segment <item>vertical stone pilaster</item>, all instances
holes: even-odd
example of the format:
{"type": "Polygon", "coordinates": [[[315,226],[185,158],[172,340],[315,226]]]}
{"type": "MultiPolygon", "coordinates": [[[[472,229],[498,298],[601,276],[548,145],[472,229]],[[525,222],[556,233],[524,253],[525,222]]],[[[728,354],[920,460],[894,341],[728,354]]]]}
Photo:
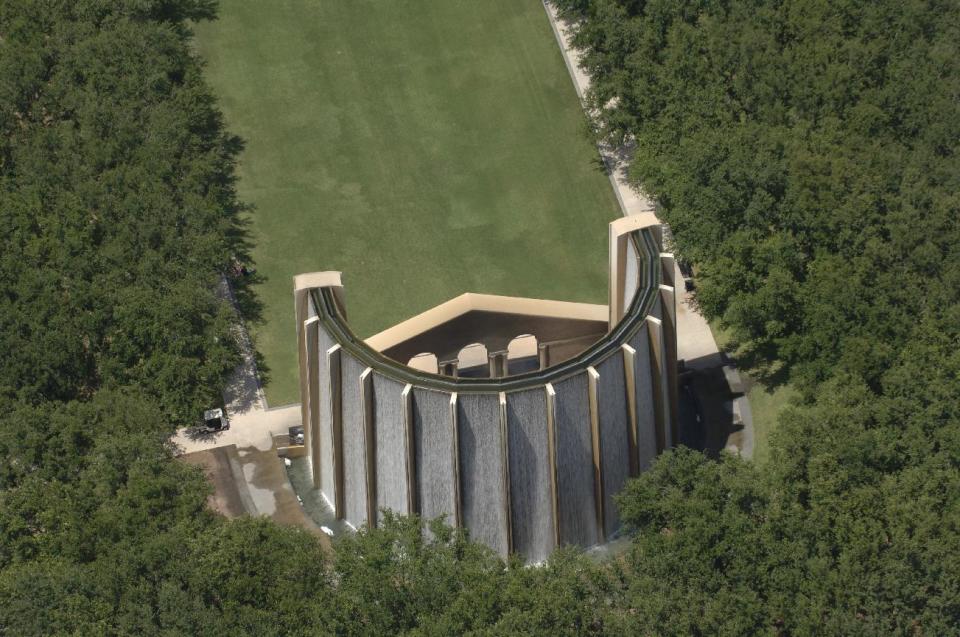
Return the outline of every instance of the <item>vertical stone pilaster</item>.
{"type": "Polygon", "coordinates": [[[629,476],[634,477],[639,474],[639,468],[638,419],[636,393],[636,374],[635,370],[636,350],[626,343],[621,346],[623,356],[625,389],[626,395],[629,450],[629,476]]]}
{"type": "Polygon", "coordinates": [[[549,345],[541,343],[538,346],[538,361],[540,370],[546,369],[549,365],[549,345]]]}
{"type": "Polygon", "coordinates": [[[608,296],[609,314],[608,331],[618,324],[624,313],[624,298],[626,275],[626,262],[628,234],[618,234],[612,223],[609,228],[609,236],[608,240],[609,246],[609,279],[608,296]]]}
{"type": "Polygon", "coordinates": [[[591,366],[587,368],[588,386],[588,393],[593,461],[594,486],[597,522],[599,533],[599,539],[602,543],[606,538],[604,503],[603,470],[603,456],[601,446],[601,439],[598,398],[598,385],[600,377],[596,369],[591,366]]]}
{"type": "Polygon", "coordinates": [[[415,424],[413,409],[413,384],[407,384],[402,391],[404,439],[405,443],[405,474],[407,485],[407,500],[408,514],[420,514],[419,503],[417,497],[417,481],[415,424]]]}
{"type": "Polygon", "coordinates": [[[344,465],[343,442],[341,378],[341,349],[339,345],[335,345],[326,351],[330,394],[330,402],[331,444],[333,453],[334,495],[334,506],[336,518],[341,520],[346,518],[346,511],[344,491],[344,465]]]}
{"type": "Polygon", "coordinates": [[[661,453],[668,445],[668,433],[670,428],[669,417],[665,356],[663,344],[663,324],[661,320],[648,315],[647,319],[650,353],[651,378],[653,389],[653,400],[656,428],[657,454],[661,453]]]}
{"type": "Polygon", "coordinates": [[[308,417],[309,394],[308,375],[308,364],[307,345],[305,331],[305,322],[308,317],[309,289],[294,289],[294,305],[297,339],[299,375],[299,385],[301,420],[301,424],[306,432],[309,426],[308,417]]]}
{"type": "Polygon", "coordinates": [[[501,495],[504,511],[506,546],[508,555],[513,552],[513,541],[512,518],[509,449],[506,395],[504,392],[499,392],[499,420],[501,441],[502,477],[502,491],[501,495]]]}
{"type": "Polygon", "coordinates": [[[311,462],[312,485],[316,489],[321,488],[321,465],[320,410],[319,363],[319,320],[316,316],[304,321],[303,327],[305,339],[306,369],[307,374],[308,400],[306,407],[307,417],[307,424],[304,428],[306,446],[311,462]]]}
{"type": "Polygon", "coordinates": [[[376,442],[375,417],[374,413],[373,398],[372,368],[368,367],[359,376],[359,386],[362,423],[361,433],[364,452],[366,497],[367,524],[372,528],[377,527],[376,442]]]}
{"type": "Polygon", "coordinates": [[[454,494],[454,527],[462,527],[463,523],[462,516],[461,481],[460,458],[459,430],[458,421],[457,393],[453,392],[450,397],[449,406],[450,423],[452,428],[452,438],[453,442],[452,449],[452,460],[453,474],[452,479],[454,494]]]}
{"type": "MultiPolygon", "coordinates": [[[[670,436],[669,444],[674,447],[679,441],[679,422],[678,403],[679,399],[677,337],[676,326],[676,292],[674,287],[667,285],[660,285],[661,304],[664,310],[662,320],[664,347],[664,362],[666,369],[666,384],[668,400],[668,417],[670,436]]],[[[674,265],[672,257],[667,262],[671,270],[674,265]]]]}
{"type": "Polygon", "coordinates": [[[502,350],[488,353],[488,369],[490,378],[502,378],[508,375],[508,350],[502,350]]]}
{"type": "Polygon", "coordinates": [[[458,377],[458,360],[451,360],[449,361],[443,361],[438,363],[438,373],[441,375],[455,378],[458,377]]]}
{"type": "Polygon", "coordinates": [[[548,437],[548,453],[551,497],[553,518],[553,532],[555,543],[555,548],[559,548],[562,542],[560,518],[557,467],[556,405],[556,393],[552,384],[548,382],[545,386],[546,400],[546,422],[548,437]]]}

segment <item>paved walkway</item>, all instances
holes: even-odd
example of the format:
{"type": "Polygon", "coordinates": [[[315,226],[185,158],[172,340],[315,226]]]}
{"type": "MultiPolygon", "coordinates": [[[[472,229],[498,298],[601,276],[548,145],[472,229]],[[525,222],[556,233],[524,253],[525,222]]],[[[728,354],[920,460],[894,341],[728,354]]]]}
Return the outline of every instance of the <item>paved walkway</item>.
{"type": "MultiPolygon", "coordinates": [[[[719,349],[706,320],[695,308],[690,294],[681,288],[678,292],[677,323],[678,343],[678,358],[686,362],[686,367],[700,373],[709,373],[722,368],[722,373],[729,383],[728,396],[733,397],[732,402],[727,401],[729,413],[733,423],[743,429],[736,429],[736,435],[729,436],[727,448],[749,459],[753,450],[753,428],[749,404],[743,391],[739,374],[719,349]]],[[[633,215],[645,212],[656,212],[656,203],[642,192],[634,188],[628,178],[629,161],[633,154],[633,146],[629,142],[618,149],[605,144],[599,144],[600,154],[607,168],[608,175],[624,215],[633,215]]],[[[558,17],[555,7],[546,0],[543,4],[577,93],[582,102],[589,88],[590,78],[581,68],[581,53],[570,46],[571,28],[558,17]]],[[[683,281],[678,268],[675,272],[675,281],[683,281]]]]}

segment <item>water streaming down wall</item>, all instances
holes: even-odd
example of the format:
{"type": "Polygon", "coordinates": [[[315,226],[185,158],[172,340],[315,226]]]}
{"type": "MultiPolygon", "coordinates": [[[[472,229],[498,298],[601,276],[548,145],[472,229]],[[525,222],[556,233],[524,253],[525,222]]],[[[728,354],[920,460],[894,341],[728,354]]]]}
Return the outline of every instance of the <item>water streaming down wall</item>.
{"type": "Polygon", "coordinates": [[[492,547],[500,554],[507,554],[509,547],[504,471],[504,447],[499,417],[499,398],[497,394],[462,394],[457,397],[457,423],[459,435],[459,444],[462,524],[470,529],[471,537],[492,547]]]}
{"type": "MultiPolygon", "coordinates": [[[[405,385],[379,374],[373,374],[374,422],[378,424],[375,429],[376,463],[376,503],[379,510],[386,508],[400,513],[408,513],[407,457],[403,451],[406,445],[404,422],[404,400],[402,394],[405,385]]],[[[382,513],[378,513],[378,519],[382,519],[382,513]]]]}
{"type": "Polygon", "coordinates": [[[343,443],[344,494],[346,507],[345,518],[357,528],[367,522],[366,445],[363,418],[363,406],[360,397],[360,375],[366,369],[352,356],[344,353],[341,363],[342,375],[341,392],[343,443]]]}
{"type": "Polygon", "coordinates": [[[319,404],[313,407],[322,413],[319,418],[319,430],[317,438],[316,453],[318,457],[314,459],[314,471],[319,471],[320,477],[319,485],[326,495],[331,503],[335,502],[334,457],[333,434],[333,409],[329,350],[336,344],[326,331],[318,329],[318,345],[317,358],[319,362],[315,369],[318,379],[319,404]]]}
{"type": "Polygon", "coordinates": [[[453,421],[451,417],[451,394],[432,390],[416,388],[413,392],[413,419],[416,473],[414,487],[417,493],[417,509],[424,518],[429,519],[445,515],[450,523],[457,524],[457,493],[453,421]]]}
{"type": "Polygon", "coordinates": [[[624,359],[622,353],[617,351],[597,367],[598,375],[598,396],[597,400],[599,415],[600,450],[602,470],[604,529],[608,540],[619,526],[619,515],[613,497],[622,490],[630,474],[630,450],[628,410],[625,400],[626,389],[624,377],[624,359]]]}
{"type": "Polygon", "coordinates": [[[657,454],[656,417],[656,411],[653,391],[648,327],[645,323],[637,332],[629,343],[636,353],[634,363],[635,385],[635,397],[637,408],[637,427],[639,470],[643,471],[649,468],[657,454]]]}
{"type": "Polygon", "coordinates": [[[559,506],[559,526],[561,543],[588,546],[596,544],[601,540],[596,512],[593,454],[591,436],[587,372],[555,384],[556,394],[556,427],[559,506]]]}
{"type": "Polygon", "coordinates": [[[555,546],[553,501],[552,497],[549,431],[547,425],[547,391],[538,388],[507,394],[506,406],[513,550],[525,556],[532,562],[539,562],[547,558],[555,546]]]}
{"type": "Polygon", "coordinates": [[[298,317],[315,316],[303,323],[301,344],[305,425],[310,428],[312,466],[319,489],[334,506],[337,518],[356,526],[382,522],[381,508],[431,518],[445,515],[449,524],[465,526],[473,537],[503,555],[520,552],[530,562],[544,561],[558,545],[592,546],[615,535],[620,521],[614,498],[629,477],[648,467],[656,454],[672,442],[671,386],[676,370],[675,347],[671,348],[673,288],[664,284],[659,269],[673,260],[660,253],[658,228],[654,222],[626,218],[611,225],[611,299],[617,299],[607,336],[574,358],[520,376],[501,378],[449,378],[409,368],[382,357],[351,335],[343,317],[343,298],[337,272],[299,276],[295,295],[298,317]]]}

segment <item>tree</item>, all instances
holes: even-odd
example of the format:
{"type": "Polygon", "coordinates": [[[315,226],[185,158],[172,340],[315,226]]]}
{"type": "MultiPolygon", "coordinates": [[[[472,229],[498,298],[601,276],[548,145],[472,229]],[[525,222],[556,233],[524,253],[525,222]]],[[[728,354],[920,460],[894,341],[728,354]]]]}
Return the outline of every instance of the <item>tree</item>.
{"type": "Polygon", "coordinates": [[[589,99],[599,137],[636,142],[631,177],[659,200],[680,251],[697,265],[699,303],[760,355],[781,360],[805,399],[782,417],[764,475],[727,459],[716,465],[687,451],[667,455],[620,498],[625,517],[634,527],[635,543],[621,603],[640,609],[632,625],[637,631],[758,632],[857,634],[956,633],[959,595],[953,558],[960,535],[957,520],[958,383],[956,345],[960,340],[960,198],[960,101],[960,9],[943,2],[639,2],[631,0],[555,0],[564,15],[575,22],[575,38],[594,83],[589,99]]]}

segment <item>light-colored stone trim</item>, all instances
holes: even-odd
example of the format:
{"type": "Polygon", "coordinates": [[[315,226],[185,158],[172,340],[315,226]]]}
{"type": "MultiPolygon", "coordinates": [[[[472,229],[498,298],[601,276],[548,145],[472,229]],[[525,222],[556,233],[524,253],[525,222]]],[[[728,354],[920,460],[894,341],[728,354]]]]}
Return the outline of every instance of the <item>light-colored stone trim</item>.
{"type": "Polygon", "coordinates": [[[318,317],[313,317],[304,322],[306,364],[308,389],[307,393],[308,401],[307,407],[308,421],[304,429],[306,447],[311,460],[312,474],[312,481],[314,488],[321,488],[321,473],[320,468],[321,462],[320,417],[321,406],[320,401],[319,372],[319,328],[320,322],[318,317]]]}
{"type": "Polygon", "coordinates": [[[562,539],[561,534],[559,503],[557,456],[556,419],[556,393],[552,384],[548,382],[545,386],[546,402],[546,423],[548,438],[548,457],[550,484],[550,490],[553,520],[553,535],[555,543],[555,548],[560,548],[562,539]]]}
{"type": "Polygon", "coordinates": [[[460,452],[458,418],[457,393],[455,392],[450,395],[449,408],[449,413],[452,430],[452,463],[453,471],[452,480],[454,500],[454,527],[463,527],[462,512],[461,485],[460,452]]]}
{"type": "Polygon", "coordinates": [[[608,330],[612,330],[622,319],[626,311],[626,262],[628,255],[628,245],[629,235],[641,229],[650,227],[659,228],[661,224],[653,213],[641,213],[635,215],[619,218],[609,224],[608,231],[609,278],[608,287],[608,330]]]}
{"type": "Polygon", "coordinates": [[[606,540],[604,491],[603,480],[603,457],[601,443],[601,437],[599,413],[598,387],[600,376],[594,366],[587,367],[589,409],[592,447],[594,483],[595,504],[599,538],[601,542],[606,540]]]}
{"type": "Polygon", "coordinates": [[[413,409],[413,384],[406,384],[401,394],[403,405],[403,421],[405,450],[405,477],[407,485],[407,500],[408,514],[420,514],[417,496],[416,441],[414,428],[415,424],[413,409]]]}
{"type": "Polygon", "coordinates": [[[665,378],[665,355],[663,345],[663,324],[661,320],[649,315],[647,319],[650,353],[650,364],[654,406],[657,453],[661,453],[667,446],[666,433],[669,427],[667,406],[665,402],[667,392],[665,378]]]}
{"type": "Polygon", "coordinates": [[[507,554],[513,553],[514,542],[513,535],[511,497],[511,483],[509,453],[509,443],[507,409],[507,401],[505,392],[499,392],[499,420],[501,440],[502,487],[501,498],[504,511],[505,531],[507,554]]]}
{"type": "Polygon", "coordinates": [[[377,493],[375,419],[373,401],[373,369],[368,367],[361,374],[359,378],[359,395],[362,419],[361,433],[365,464],[365,475],[367,523],[371,528],[377,527],[377,493]]]}
{"type": "MultiPolygon", "coordinates": [[[[666,369],[666,382],[669,410],[670,446],[676,446],[679,441],[679,418],[678,407],[679,395],[678,372],[677,337],[676,291],[674,286],[660,284],[661,305],[664,309],[663,316],[664,362],[666,369]]],[[[674,267],[672,256],[669,260],[669,267],[674,267]]]]}
{"type": "Polygon", "coordinates": [[[294,292],[305,291],[316,288],[329,287],[342,287],[341,276],[341,272],[337,271],[323,271],[317,272],[299,274],[294,276],[294,292]]]}
{"type": "Polygon", "coordinates": [[[381,352],[413,338],[418,335],[470,312],[477,311],[593,321],[606,321],[608,317],[607,307],[601,305],[473,293],[465,293],[400,323],[366,339],[365,343],[373,349],[381,352]]]}
{"type": "Polygon", "coordinates": [[[334,489],[333,495],[335,515],[337,519],[343,520],[346,516],[344,485],[345,483],[344,470],[342,412],[341,375],[341,357],[342,351],[340,345],[335,345],[326,351],[330,396],[330,405],[331,443],[333,463],[334,489]]]}
{"type": "Polygon", "coordinates": [[[636,350],[628,344],[624,344],[620,347],[623,353],[624,377],[624,383],[626,395],[628,435],[629,447],[629,476],[634,477],[639,475],[638,418],[636,395],[636,373],[635,369],[636,359],[636,350]]]}

